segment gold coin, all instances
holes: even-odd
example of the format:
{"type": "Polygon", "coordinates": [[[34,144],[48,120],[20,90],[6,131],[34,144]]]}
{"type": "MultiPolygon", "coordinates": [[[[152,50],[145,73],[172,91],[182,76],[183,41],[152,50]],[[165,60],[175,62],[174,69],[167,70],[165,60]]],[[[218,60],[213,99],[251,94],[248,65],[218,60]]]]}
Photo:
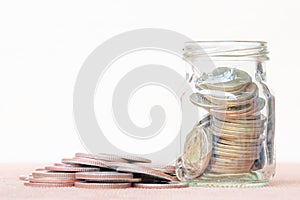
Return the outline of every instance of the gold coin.
{"type": "Polygon", "coordinates": [[[245,154],[231,153],[218,150],[215,149],[213,152],[214,155],[216,155],[216,157],[221,158],[235,159],[246,160],[254,160],[258,159],[259,155],[257,154],[245,154]]]}
{"type": "Polygon", "coordinates": [[[239,127],[229,126],[225,124],[221,125],[220,124],[218,125],[213,122],[211,126],[211,127],[214,131],[223,132],[229,134],[233,134],[246,135],[250,134],[255,135],[253,134],[258,135],[264,132],[264,127],[254,127],[256,128],[250,127],[239,127]]]}
{"type": "Polygon", "coordinates": [[[230,107],[224,110],[220,109],[211,109],[210,111],[212,115],[221,115],[219,116],[225,115],[226,117],[235,118],[241,118],[246,117],[252,115],[254,115],[263,109],[265,105],[265,100],[262,98],[258,98],[253,100],[253,103],[247,105],[232,107],[230,107]]]}
{"type": "Polygon", "coordinates": [[[250,169],[252,166],[254,162],[255,161],[252,161],[247,163],[243,163],[227,162],[217,161],[213,161],[209,164],[212,166],[212,165],[220,167],[225,167],[223,168],[230,167],[241,168],[239,169],[243,168],[246,169],[244,168],[250,169]]]}
{"type": "Polygon", "coordinates": [[[213,146],[215,146],[226,149],[232,149],[246,151],[260,151],[261,149],[261,145],[246,146],[230,145],[224,144],[217,142],[213,144],[215,145],[213,146]]]}
{"type": "Polygon", "coordinates": [[[212,123],[212,126],[217,127],[215,128],[227,131],[232,131],[236,132],[243,133],[247,134],[255,132],[254,133],[256,133],[256,132],[263,133],[264,131],[264,127],[250,127],[246,128],[240,127],[229,126],[225,124],[220,124],[212,123]]]}
{"type": "Polygon", "coordinates": [[[224,132],[215,131],[211,131],[211,133],[215,136],[217,136],[221,138],[222,139],[235,141],[242,142],[246,141],[247,143],[247,140],[250,140],[249,143],[252,139],[257,141],[260,137],[259,135],[249,134],[245,135],[247,134],[240,134],[236,135],[232,134],[228,134],[224,132]]]}
{"type": "Polygon", "coordinates": [[[228,107],[225,109],[213,109],[209,110],[213,113],[218,114],[232,114],[245,113],[252,109],[253,109],[253,108],[252,104],[248,104],[246,105],[236,106],[228,107]]]}
{"type": "MultiPolygon", "coordinates": [[[[227,92],[229,92],[233,94],[239,94],[243,91],[244,91],[246,87],[251,83],[249,82],[244,82],[246,83],[239,84],[235,86],[232,86],[230,89],[229,87],[227,88],[212,86],[211,86],[207,84],[201,84],[196,86],[196,88],[200,89],[201,90],[217,90],[227,92]]],[[[234,85],[233,83],[232,85],[234,85]]]]}
{"type": "Polygon", "coordinates": [[[251,164],[252,166],[253,162],[252,160],[240,160],[236,159],[224,158],[216,157],[212,157],[211,160],[212,163],[219,162],[221,163],[225,163],[233,165],[247,165],[251,164]]]}
{"type": "Polygon", "coordinates": [[[264,123],[266,121],[266,117],[263,115],[261,114],[254,119],[247,119],[249,120],[243,119],[231,119],[227,118],[224,120],[221,119],[223,118],[219,118],[215,116],[213,117],[216,118],[222,121],[225,121],[230,123],[241,124],[251,125],[259,123],[264,123]]]}
{"type": "Polygon", "coordinates": [[[225,174],[232,173],[246,173],[250,171],[251,170],[245,169],[227,169],[215,167],[213,169],[212,167],[209,171],[209,172],[216,173],[227,173],[225,174]]]}
{"type": "Polygon", "coordinates": [[[264,128],[265,123],[261,121],[257,121],[257,123],[252,123],[248,124],[244,123],[235,123],[218,120],[217,118],[212,118],[212,124],[220,128],[230,129],[231,128],[238,128],[249,129],[253,129],[260,128],[258,129],[264,128]]]}
{"type": "Polygon", "coordinates": [[[214,148],[216,153],[216,151],[221,151],[226,153],[230,153],[244,155],[244,156],[251,155],[255,155],[259,153],[261,151],[255,150],[250,150],[252,151],[246,150],[242,150],[232,149],[224,148],[216,146],[214,148]]]}
{"type": "Polygon", "coordinates": [[[210,168],[215,168],[230,169],[245,169],[250,170],[254,162],[253,160],[251,163],[247,164],[235,164],[231,163],[217,162],[212,162],[210,166],[210,168]]]}
{"type": "Polygon", "coordinates": [[[264,139],[259,139],[261,138],[255,139],[245,139],[229,140],[221,138],[220,138],[217,140],[219,144],[220,143],[233,146],[241,147],[256,146],[261,145],[261,143],[262,143],[264,139]]]}

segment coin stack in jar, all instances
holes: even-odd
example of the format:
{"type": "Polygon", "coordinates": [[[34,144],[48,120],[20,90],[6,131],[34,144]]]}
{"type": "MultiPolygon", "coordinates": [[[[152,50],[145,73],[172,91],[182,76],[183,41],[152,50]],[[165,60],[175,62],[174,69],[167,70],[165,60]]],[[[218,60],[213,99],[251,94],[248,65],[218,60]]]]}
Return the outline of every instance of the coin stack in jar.
{"type": "Polygon", "coordinates": [[[264,152],[262,148],[262,143],[264,140],[265,116],[260,112],[265,106],[265,100],[259,97],[259,91],[257,85],[252,80],[250,75],[243,71],[235,68],[220,67],[216,69],[203,80],[199,81],[196,86],[199,91],[191,95],[190,99],[192,103],[209,111],[209,125],[205,127],[205,131],[212,137],[211,144],[203,143],[199,145],[211,146],[211,152],[208,152],[205,158],[209,158],[209,163],[205,166],[201,166],[205,172],[204,174],[224,174],[245,173],[262,168],[264,160],[264,152]]]}

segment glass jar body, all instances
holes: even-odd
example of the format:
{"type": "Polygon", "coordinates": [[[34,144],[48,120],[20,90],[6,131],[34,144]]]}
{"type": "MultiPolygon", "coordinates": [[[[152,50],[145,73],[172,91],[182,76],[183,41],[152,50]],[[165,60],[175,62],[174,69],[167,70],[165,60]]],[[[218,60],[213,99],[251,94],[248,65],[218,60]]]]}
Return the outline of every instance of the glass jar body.
{"type": "MultiPolygon", "coordinates": [[[[194,86],[194,92],[190,97],[191,103],[198,107],[200,115],[199,120],[191,131],[183,136],[181,141],[183,148],[182,155],[177,161],[177,176],[182,180],[186,180],[193,186],[214,186],[243,187],[260,186],[267,185],[275,173],[275,149],[274,145],[275,129],[275,99],[266,82],[265,62],[267,60],[265,43],[258,42],[254,43],[246,42],[247,47],[243,46],[245,42],[231,42],[228,44],[224,42],[220,44],[227,50],[220,51],[214,49],[219,49],[219,43],[213,43],[214,50],[207,53],[208,56],[203,57],[203,53],[196,52],[195,48],[187,50],[186,59],[192,63],[197,70],[189,74],[189,79],[194,86]],[[214,68],[200,67],[207,64],[208,61],[214,68]],[[253,52],[249,55],[249,49],[253,52]],[[252,44],[253,48],[248,47],[252,44]]],[[[202,50],[206,53],[206,42],[202,50]]],[[[201,48],[201,44],[197,43],[201,48]]]]}

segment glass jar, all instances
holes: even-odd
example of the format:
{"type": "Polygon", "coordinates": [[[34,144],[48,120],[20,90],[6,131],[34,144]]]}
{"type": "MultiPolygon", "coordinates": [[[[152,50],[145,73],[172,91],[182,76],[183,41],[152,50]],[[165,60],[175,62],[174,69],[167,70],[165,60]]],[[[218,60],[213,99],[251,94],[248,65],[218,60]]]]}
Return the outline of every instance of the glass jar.
{"type": "Polygon", "coordinates": [[[195,126],[189,133],[183,134],[181,138],[182,154],[176,161],[176,173],[179,180],[188,181],[191,186],[241,187],[262,186],[267,185],[274,175],[275,171],[275,151],[274,144],[275,122],[275,99],[266,82],[265,61],[269,60],[266,42],[256,41],[230,41],[194,42],[186,42],[184,49],[184,57],[192,66],[187,74],[187,79],[193,86],[193,92],[190,96],[190,100],[199,110],[199,121],[195,122],[195,126]]]}

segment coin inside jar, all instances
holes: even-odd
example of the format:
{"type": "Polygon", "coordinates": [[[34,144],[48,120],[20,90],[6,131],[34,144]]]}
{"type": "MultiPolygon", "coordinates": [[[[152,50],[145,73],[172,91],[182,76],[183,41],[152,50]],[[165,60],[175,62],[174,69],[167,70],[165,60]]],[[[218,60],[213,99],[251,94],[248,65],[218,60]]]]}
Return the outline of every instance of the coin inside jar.
{"type": "MultiPolygon", "coordinates": [[[[193,104],[207,110],[211,116],[208,125],[205,129],[212,137],[212,150],[209,164],[205,168],[205,173],[243,173],[250,172],[259,168],[253,168],[254,163],[258,161],[263,153],[262,143],[266,139],[264,138],[266,117],[260,112],[266,107],[266,102],[264,98],[259,97],[259,89],[256,83],[252,82],[251,76],[244,71],[233,68],[223,67],[219,67],[202,79],[197,81],[196,84],[198,91],[190,96],[190,99],[193,104]]],[[[185,149],[183,156],[187,154],[198,155],[190,149],[185,149]]],[[[199,144],[195,143],[199,150],[205,144],[200,142],[199,144]]],[[[187,134],[186,141],[190,140],[191,136],[187,134]]],[[[188,166],[192,169],[196,166],[188,166]]]]}
{"type": "Polygon", "coordinates": [[[214,69],[210,75],[209,74],[206,80],[199,82],[201,83],[195,86],[197,87],[205,86],[210,89],[215,90],[233,91],[237,90],[245,84],[246,84],[253,81],[252,80],[251,76],[247,73],[241,70],[235,68],[223,67],[219,67],[215,69],[214,69]]]}

